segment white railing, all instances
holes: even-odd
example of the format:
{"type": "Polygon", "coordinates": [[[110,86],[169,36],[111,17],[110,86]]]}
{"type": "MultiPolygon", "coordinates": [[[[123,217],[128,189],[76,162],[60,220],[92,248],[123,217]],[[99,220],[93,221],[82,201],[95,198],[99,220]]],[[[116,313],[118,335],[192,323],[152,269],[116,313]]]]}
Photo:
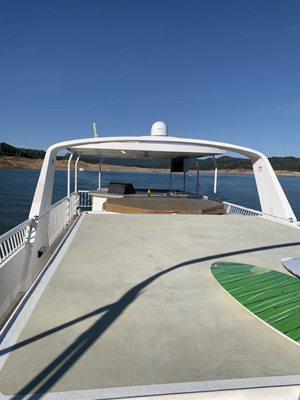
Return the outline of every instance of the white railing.
{"type": "Polygon", "coordinates": [[[18,300],[22,297],[37,275],[43,268],[48,258],[43,258],[42,255],[50,245],[54,249],[54,242],[71,224],[77,212],[79,197],[77,193],[72,193],[69,198],[65,197],[51,206],[49,210],[43,215],[25,221],[1,236],[0,237],[0,327],[18,300]]]}
{"type": "Polygon", "coordinates": [[[40,220],[48,218],[48,232],[49,244],[52,244],[53,242],[60,234],[66,226],[68,222],[69,207],[69,203],[68,198],[64,198],[55,204],[51,206],[50,210],[46,215],[42,216],[40,220]]]}
{"type": "Polygon", "coordinates": [[[26,243],[27,233],[31,225],[35,221],[32,219],[28,219],[4,234],[0,236],[0,265],[26,243]]]}
{"type": "Polygon", "coordinates": [[[248,208],[238,205],[232,203],[224,202],[223,203],[223,204],[225,208],[225,213],[228,214],[234,214],[246,216],[258,216],[263,215],[261,211],[256,210],[248,208]]]}
{"type": "Polygon", "coordinates": [[[54,241],[62,232],[67,226],[77,211],[79,195],[75,192],[70,195],[71,198],[65,197],[56,203],[52,205],[49,211],[37,219],[39,223],[45,221],[48,228],[48,235],[49,245],[51,245],[54,241]]]}
{"type": "Polygon", "coordinates": [[[43,215],[35,219],[28,219],[4,234],[0,236],[0,265],[24,245],[27,240],[30,241],[35,231],[30,229],[34,224],[47,219],[49,243],[50,246],[64,229],[75,214],[76,214],[79,203],[79,195],[73,192],[68,200],[67,196],[51,206],[50,210],[43,215]]]}
{"type": "Polygon", "coordinates": [[[247,216],[261,216],[263,217],[280,223],[289,224],[293,225],[295,227],[299,227],[300,225],[300,221],[295,221],[292,219],[288,219],[280,217],[260,211],[248,208],[238,205],[232,203],[224,202],[223,203],[223,204],[225,208],[225,213],[227,214],[231,214],[247,216]]]}
{"type": "Polygon", "coordinates": [[[91,207],[92,205],[92,198],[89,191],[87,190],[80,190],[78,191],[79,199],[79,207],[91,207]]]}
{"type": "Polygon", "coordinates": [[[74,192],[70,195],[69,208],[69,214],[71,218],[76,214],[79,206],[79,194],[75,192],[74,192]]]}

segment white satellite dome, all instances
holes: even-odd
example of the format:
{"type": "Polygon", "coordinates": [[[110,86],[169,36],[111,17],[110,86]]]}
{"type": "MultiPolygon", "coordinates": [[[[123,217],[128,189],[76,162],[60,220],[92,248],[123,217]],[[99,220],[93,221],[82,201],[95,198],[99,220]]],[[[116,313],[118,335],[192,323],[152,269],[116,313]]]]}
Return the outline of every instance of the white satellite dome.
{"type": "Polygon", "coordinates": [[[167,126],[164,122],[160,121],[154,122],[151,128],[151,136],[168,136],[168,130],[167,126]]]}

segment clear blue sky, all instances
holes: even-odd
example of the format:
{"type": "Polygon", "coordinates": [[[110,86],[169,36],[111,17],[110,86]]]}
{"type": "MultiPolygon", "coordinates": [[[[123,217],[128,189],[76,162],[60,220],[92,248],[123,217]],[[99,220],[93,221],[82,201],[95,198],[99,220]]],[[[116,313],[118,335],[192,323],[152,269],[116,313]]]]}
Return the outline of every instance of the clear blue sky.
{"type": "Polygon", "coordinates": [[[173,0],[51,0],[26,1],[0,0],[0,140],[19,146],[45,148],[53,142],[91,136],[91,123],[95,120],[102,135],[147,133],[155,120],[165,120],[168,124],[170,134],[231,142],[256,148],[270,155],[300,155],[300,1],[280,0],[239,0],[235,1],[173,0]]]}

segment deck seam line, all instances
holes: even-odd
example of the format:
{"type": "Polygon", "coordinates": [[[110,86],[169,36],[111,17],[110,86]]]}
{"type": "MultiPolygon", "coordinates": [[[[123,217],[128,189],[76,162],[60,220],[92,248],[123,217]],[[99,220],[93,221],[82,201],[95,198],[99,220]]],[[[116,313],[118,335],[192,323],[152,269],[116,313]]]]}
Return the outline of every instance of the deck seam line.
{"type": "MultiPolygon", "coordinates": [[[[15,344],[24,328],[37,304],[65,254],[80,226],[86,214],[82,214],[73,226],[65,238],[63,245],[57,249],[35,280],[31,287],[26,294],[0,333],[0,351],[15,344]]],[[[0,357],[0,371],[1,371],[6,361],[13,349],[0,357]]]]}

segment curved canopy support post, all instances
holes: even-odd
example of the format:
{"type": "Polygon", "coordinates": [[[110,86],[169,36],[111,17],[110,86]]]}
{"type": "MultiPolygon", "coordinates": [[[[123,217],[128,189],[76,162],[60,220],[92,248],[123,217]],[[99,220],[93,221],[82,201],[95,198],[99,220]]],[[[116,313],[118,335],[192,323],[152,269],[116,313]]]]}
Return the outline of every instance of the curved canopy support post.
{"type": "Polygon", "coordinates": [[[79,155],[76,159],[75,163],[74,178],[74,192],[77,193],[78,193],[78,164],[80,157],[79,155]]]}
{"type": "Polygon", "coordinates": [[[67,197],[70,198],[70,184],[71,176],[70,178],[71,173],[70,172],[71,166],[71,162],[73,158],[73,153],[71,153],[71,154],[68,161],[68,165],[67,180],[67,197]]]}
{"type": "Polygon", "coordinates": [[[217,193],[217,186],[218,172],[218,168],[216,160],[214,154],[212,157],[214,164],[215,168],[214,173],[214,196],[216,199],[217,193]]]}
{"type": "Polygon", "coordinates": [[[100,160],[98,168],[98,190],[102,189],[101,188],[101,177],[102,179],[101,173],[101,169],[103,160],[103,156],[100,160]]]}
{"type": "Polygon", "coordinates": [[[30,256],[28,262],[28,281],[32,282],[39,273],[44,262],[43,257],[39,257],[39,253],[40,249],[47,248],[49,244],[48,228],[49,224],[49,213],[51,205],[55,170],[55,162],[57,153],[60,149],[53,146],[47,150],[37,185],[30,212],[30,218],[35,218],[36,220],[34,241],[30,245],[30,256]]]}
{"type": "Polygon", "coordinates": [[[297,220],[281,186],[275,173],[268,159],[264,155],[259,158],[250,160],[252,161],[254,174],[260,201],[262,212],[267,214],[271,217],[273,216],[288,220],[291,222],[296,222],[297,220]]]}

